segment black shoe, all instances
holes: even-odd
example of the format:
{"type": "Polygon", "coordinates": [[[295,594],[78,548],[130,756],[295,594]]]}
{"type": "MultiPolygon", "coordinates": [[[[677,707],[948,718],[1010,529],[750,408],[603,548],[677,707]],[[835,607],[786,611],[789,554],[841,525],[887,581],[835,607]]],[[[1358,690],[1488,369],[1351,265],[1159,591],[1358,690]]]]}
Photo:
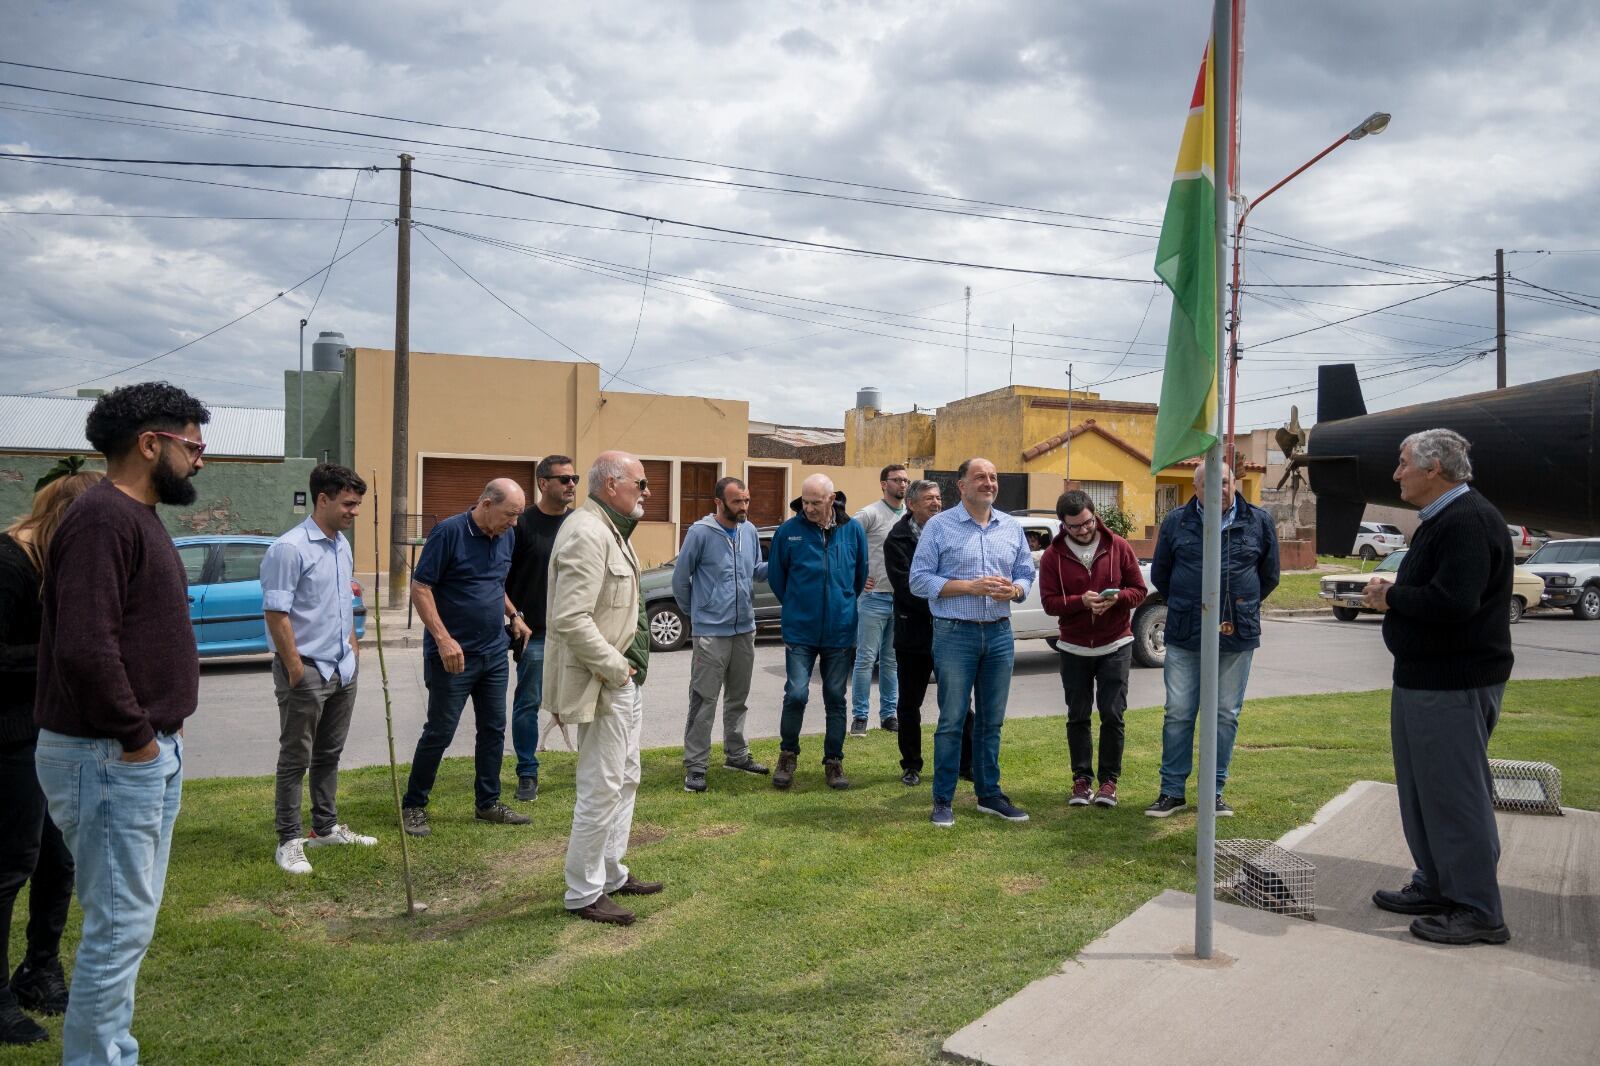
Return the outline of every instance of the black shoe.
{"type": "Polygon", "coordinates": [[[997,794],[992,797],[978,801],[976,808],[979,812],[994,815],[1010,822],[1020,823],[1029,821],[1029,814],[1012,804],[1004,794],[997,794]]]}
{"type": "Polygon", "coordinates": [[[686,773],[683,786],[685,791],[693,793],[704,793],[707,789],[706,776],[704,771],[691,770],[686,773]]]}
{"type": "Polygon", "coordinates": [[[0,1045],[23,1045],[43,1042],[48,1039],[48,1032],[23,1013],[10,989],[0,989],[0,1045]]]}
{"type": "Polygon", "coordinates": [[[517,789],[515,793],[515,800],[523,802],[530,802],[536,800],[538,793],[538,776],[519,776],[517,789]]]}
{"type": "Polygon", "coordinates": [[[1414,882],[1409,881],[1398,890],[1377,890],[1372,897],[1372,901],[1378,908],[1395,913],[1410,915],[1429,915],[1442,914],[1449,910],[1449,904],[1426,896],[1414,882]]]}
{"type": "Polygon", "coordinates": [[[852,737],[864,737],[868,735],[868,721],[864,718],[853,718],[848,735],[852,737]]]}
{"type": "Polygon", "coordinates": [[[743,772],[755,775],[768,775],[770,771],[768,767],[758,762],[751,756],[747,754],[742,760],[724,759],[724,768],[743,772]]]}
{"type": "Polygon", "coordinates": [[[26,961],[20,964],[10,978],[10,988],[20,1006],[33,1012],[51,1015],[63,1014],[67,1008],[68,988],[59,958],[55,958],[40,966],[30,966],[26,961]]]}
{"type": "Polygon", "coordinates": [[[1218,795],[1215,801],[1216,805],[1215,810],[1216,817],[1233,817],[1235,813],[1233,808],[1225,802],[1222,796],[1218,795]]]}
{"type": "Polygon", "coordinates": [[[881,721],[881,728],[886,731],[897,734],[899,725],[897,716],[891,716],[881,721]]]}
{"type": "Polygon", "coordinates": [[[921,781],[920,772],[913,770],[906,770],[903,774],[901,779],[902,783],[908,787],[915,787],[919,785],[921,781]]]}
{"type": "Polygon", "coordinates": [[[1479,942],[1491,944],[1503,944],[1510,940],[1509,929],[1503,924],[1492,926],[1484,922],[1473,909],[1465,907],[1452,907],[1444,913],[1416,918],[1410,925],[1410,932],[1415,936],[1430,942],[1452,945],[1464,945],[1479,942]]]}
{"type": "Polygon", "coordinates": [[[431,829],[425,808],[409,807],[403,809],[403,823],[405,832],[409,835],[420,837],[425,837],[431,835],[431,829]]]}
{"type": "Polygon", "coordinates": [[[664,882],[659,881],[655,882],[640,881],[631,872],[624,883],[607,895],[651,895],[659,893],[664,889],[664,882]]]}
{"type": "Polygon", "coordinates": [[[506,825],[522,825],[529,824],[532,820],[527,816],[519,813],[501,802],[495,802],[489,806],[477,808],[475,814],[477,820],[506,825]]]}
{"type": "Polygon", "coordinates": [[[1184,809],[1187,802],[1182,798],[1163,794],[1145,809],[1144,814],[1150,817],[1165,818],[1184,809]]]}

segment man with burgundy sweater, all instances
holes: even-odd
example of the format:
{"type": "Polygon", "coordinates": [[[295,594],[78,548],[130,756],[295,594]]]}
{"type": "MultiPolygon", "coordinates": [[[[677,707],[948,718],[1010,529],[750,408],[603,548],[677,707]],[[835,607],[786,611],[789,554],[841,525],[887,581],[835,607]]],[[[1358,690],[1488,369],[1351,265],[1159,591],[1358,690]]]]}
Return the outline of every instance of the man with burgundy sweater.
{"type": "Polygon", "coordinates": [[[1057,648],[1067,710],[1067,735],[1073,780],[1069,806],[1115,807],[1124,745],[1124,725],[1133,638],[1130,618],[1147,594],[1134,549],[1099,519],[1088,494],[1074,489],[1060,496],[1056,510],[1062,528],[1042,555],[1039,567],[1041,596],[1045,612],[1060,619],[1057,648]],[[1097,705],[1100,713],[1099,786],[1096,790],[1091,714],[1097,705]]]}
{"type": "Polygon", "coordinates": [[[196,710],[199,670],[182,562],[155,509],[156,504],[188,505],[197,497],[190,479],[203,468],[201,426],[210,419],[206,408],[182,389],[153,381],[119,388],[101,397],[88,415],[85,436],[107,459],[107,478],[84,493],[65,514],[49,550],[43,589],[35,720],[40,727],[35,767],[50,810],[74,858],[83,924],[63,1030],[63,1062],[69,1064],[136,1062],[139,1045],[130,1032],[137,974],[153,934],[164,887],[172,830],[181,799],[184,720],[196,710]]]}

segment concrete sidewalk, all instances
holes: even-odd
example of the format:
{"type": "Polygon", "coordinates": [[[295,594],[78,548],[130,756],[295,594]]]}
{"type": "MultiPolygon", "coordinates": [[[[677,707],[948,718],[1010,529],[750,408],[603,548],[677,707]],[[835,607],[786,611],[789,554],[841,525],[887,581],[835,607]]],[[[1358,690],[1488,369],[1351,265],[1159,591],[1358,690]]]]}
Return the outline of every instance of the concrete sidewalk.
{"type": "Polygon", "coordinates": [[[1035,982],[946,1041],[947,1057],[997,1066],[1076,1063],[1229,1064],[1405,1063],[1591,1065],[1600,1061],[1600,813],[1571,811],[1564,817],[1500,814],[1502,891],[1513,940],[1503,947],[1438,948],[1409,936],[1406,918],[1377,910],[1369,901],[1373,889],[1401,885],[1410,871],[1393,786],[1362,781],[1328,807],[1292,847],[1317,866],[1318,922],[1294,919],[1218,902],[1212,960],[1193,958],[1193,896],[1167,891],[1122,921],[1054,975],[1035,982]]]}

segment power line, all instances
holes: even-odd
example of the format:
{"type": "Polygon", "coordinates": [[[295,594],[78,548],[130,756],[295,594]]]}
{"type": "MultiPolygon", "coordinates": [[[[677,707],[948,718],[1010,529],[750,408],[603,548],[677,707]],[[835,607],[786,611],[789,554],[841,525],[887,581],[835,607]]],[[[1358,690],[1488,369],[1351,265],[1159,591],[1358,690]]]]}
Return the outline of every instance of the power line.
{"type": "Polygon", "coordinates": [[[322,280],[310,309],[304,317],[308,322],[320,302],[321,297],[332,275],[334,266],[338,261],[338,254],[348,222],[355,195],[363,172],[358,170],[353,181],[350,196],[346,204],[345,216],[339,232],[330,262],[322,277],[322,280]]]}
{"type": "Polygon", "coordinates": [[[365,171],[398,170],[396,167],[324,165],[316,164],[283,164],[277,163],[177,160],[165,158],[145,158],[103,157],[14,152],[5,152],[0,155],[20,160],[41,161],[102,162],[127,164],[240,169],[304,170],[325,171],[365,171]]]}
{"type": "Polygon", "coordinates": [[[1301,336],[1322,329],[1338,325],[1385,311],[1449,291],[1467,284],[1467,282],[1456,282],[1439,289],[1387,305],[1383,307],[1364,311],[1346,318],[1326,323],[1293,333],[1277,337],[1259,344],[1246,346],[1243,350],[1249,350],[1301,336]]]}
{"type": "Polygon", "coordinates": [[[647,250],[647,257],[642,280],[639,309],[636,318],[635,327],[626,356],[622,363],[601,386],[603,388],[618,377],[623,369],[629,364],[634,353],[641,326],[650,284],[650,270],[653,259],[654,226],[653,223],[647,250]]]}

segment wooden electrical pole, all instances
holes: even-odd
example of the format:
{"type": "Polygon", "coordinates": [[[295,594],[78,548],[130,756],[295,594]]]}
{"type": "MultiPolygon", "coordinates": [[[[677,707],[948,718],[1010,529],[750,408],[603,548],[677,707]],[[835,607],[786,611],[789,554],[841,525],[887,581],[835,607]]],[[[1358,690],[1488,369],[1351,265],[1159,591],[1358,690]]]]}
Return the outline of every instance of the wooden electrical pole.
{"type": "Polygon", "coordinates": [[[390,609],[404,606],[408,596],[407,538],[409,433],[409,340],[412,155],[400,154],[399,201],[395,322],[393,428],[390,498],[391,503],[388,602],[390,609]]]}
{"type": "Polygon", "coordinates": [[[1504,262],[1504,249],[1496,249],[1496,317],[1497,389],[1507,388],[1507,369],[1506,346],[1504,262]]]}

